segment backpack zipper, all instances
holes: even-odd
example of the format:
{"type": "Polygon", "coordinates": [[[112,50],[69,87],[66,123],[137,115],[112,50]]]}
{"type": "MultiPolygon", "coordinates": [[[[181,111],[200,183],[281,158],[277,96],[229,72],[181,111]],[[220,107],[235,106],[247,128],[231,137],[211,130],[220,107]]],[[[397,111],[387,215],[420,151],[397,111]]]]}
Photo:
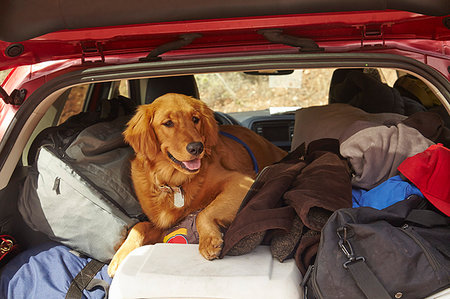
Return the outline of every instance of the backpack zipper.
{"type": "Polygon", "coordinates": [[[421,248],[430,264],[436,272],[438,269],[438,265],[432,253],[430,253],[423,243],[417,238],[413,232],[413,228],[408,225],[409,224],[404,224],[401,228],[400,230],[406,234],[408,236],[421,248]]]}
{"type": "Polygon", "coordinates": [[[315,265],[313,265],[312,268],[311,278],[312,286],[314,291],[313,292],[314,294],[312,295],[319,297],[317,298],[322,299],[324,298],[321,292],[320,291],[316,278],[317,274],[317,271],[315,271],[315,265]]]}

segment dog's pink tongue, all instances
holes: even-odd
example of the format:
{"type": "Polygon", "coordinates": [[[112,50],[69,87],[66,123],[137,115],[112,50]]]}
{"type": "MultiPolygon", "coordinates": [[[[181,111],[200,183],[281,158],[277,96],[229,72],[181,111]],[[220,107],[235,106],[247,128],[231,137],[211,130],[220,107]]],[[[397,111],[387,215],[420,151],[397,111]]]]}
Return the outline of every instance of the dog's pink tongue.
{"type": "Polygon", "coordinates": [[[196,170],[200,168],[201,164],[201,160],[199,159],[193,159],[195,160],[187,161],[183,162],[184,166],[188,169],[191,170],[196,170]]]}

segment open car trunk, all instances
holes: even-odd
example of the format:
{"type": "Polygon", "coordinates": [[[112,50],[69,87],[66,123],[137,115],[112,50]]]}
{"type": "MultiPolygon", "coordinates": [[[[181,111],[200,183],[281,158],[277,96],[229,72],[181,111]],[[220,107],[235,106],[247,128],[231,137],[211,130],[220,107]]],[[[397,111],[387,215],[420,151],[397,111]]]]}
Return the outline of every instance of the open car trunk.
{"type": "MultiPolygon", "coordinates": [[[[27,260],[29,255],[38,253],[54,257],[52,262],[64,267],[73,272],[88,261],[82,258],[74,262],[79,266],[72,266],[76,257],[63,255],[60,250],[67,247],[49,241],[49,237],[67,245],[66,241],[54,236],[56,230],[44,233],[29,229],[32,210],[23,212],[27,199],[32,193],[24,193],[24,183],[35,163],[36,140],[41,140],[45,128],[60,126],[71,116],[91,111],[104,120],[134,113],[134,106],[147,103],[167,92],[181,93],[200,98],[216,111],[216,118],[219,124],[231,124],[245,126],[287,151],[292,151],[303,144],[322,138],[334,138],[341,142],[341,152],[352,166],[353,192],[369,191],[399,173],[395,168],[405,158],[422,151],[434,143],[443,143],[448,147],[448,102],[440,102],[449,98],[448,84],[435,70],[409,60],[389,55],[346,55],[340,55],[340,61],[335,55],[317,57],[312,55],[253,56],[237,58],[214,58],[185,61],[161,62],[150,65],[135,65],[100,67],[82,71],[75,70],[48,82],[27,99],[17,114],[17,125],[8,134],[24,140],[24,152],[17,152],[17,143],[5,143],[3,151],[10,147],[10,156],[2,161],[6,168],[15,154],[19,158],[11,178],[2,192],[2,218],[4,222],[1,229],[14,236],[24,252],[12,264],[2,275],[2,288],[11,283],[10,287],[22,279],[23,272],[18,268],[30,269],[40,264],[47,271],[57,273],[37,257],[37,265],[27,260]],[[369,152],[382,143],[385,136],[379,132],[370,135],[372,141],[354,140],[353,145],[368,142],[373,146],[363,150],[367,164],[361,164],[360,156],[348,152],[342,145],[363,130],[373,126],[387,130],[397,129],[395,138],[391,140],[391,149],[377,149],[377,153],[369,152]],[[367,171],[377,178],[369,183],[364,181],[362,170],[367,171]],[[379,158],[384,153],[394,151],[395,159],[379,158]],[[374,121],[380,115],[389,115],[387,122],[374,121]],[[375,167],[370,170],[368,161],[375,158],[375,167]],[[401,135],[403,123],[408,129],[407,135],[401,135]],[[17,211],[17,202],[20,198],[22,212],[17,211]],[[354,126],[362,121],[367,123],[359,128],[354,126]],[[405,142],[407,152],[398,142],[405,142]],[[353,119],[355,110],[359,116],[353,119]],[[205,68],[205,64],[215,66],[205,68]],[[384,62],[376,64],[382,58],[384,62]]],[[[39,276],[41,282],[48,292],[67,290],[67,285],[50,287],[44,276],[39,276]]],[[[91,227],[91,222],[79,223],[78,232],[103,230],[107,227],[91,227]]],[[[104,265],[98,277],[111,283],[104,265]]],[[[66,212],[59,215],[62,226],[72,216],[66,212]]],[[[102,289],[97,289],[96,293],[83,291],[94,298],[103,296],[102,289]]],[[[62,277],[69,277],[71,273],[65,273],[62,277]]]]}
{"type": "MultiPolygon", "coordinates": [[[[421,297],[442,298],[449,295],[449,213],[450,81],[448,1],[315,1],[215,1],[204,3],[137,1],[100,1],[56,1],[20,1],[8,1],[0,13],[0,71],[11,69],[0,89],[0,239],[0,298],[59,298],[70,292],[76,297],[103,298],[108,285],[113,283],[111,298],[211,297],[218,298],[278,297],[282,287],[286,298],[321,297],[304,278],[317,279],[325,254],[317,253],[330,239],[322,240],[328,220],[342,219],[358,210],[384,214],[381,223],[399,212],[408,198],[443,221],[438,226],[444,232],[430,242],[412,237],[420,251],[416,256],[395,237],[373,242],[378,253],[355,257],[369,242],[331,238],[339,253],[331,260],[341,263],[328,271],[341,270],[356,261],[365,260],[385,286],[407,277],[389,293],[390,298],[417,298],[411,284],[418,282],[421,297]],[[136,250],[114,280],[107,274],[108,263],[133,225],[147,220],[138,203],[129,168],[135,151],[124,142],[122,132],[138,108],[167,93],[183,94],[204,101],[213,112],[218,126],[244,126],[286,152],[288,159],[262,169],[253,164],[255,183],[246,195],[234,221],[223,232],[223,257],[207,264],[190,245],[161,244],[136,250]],[[409,158],[426,156],[437,147],[446,153],[434,166],[415,171],[416,176],[427,179],[425,183],[398,169],[409,158]],[[393,249],[384,242],[407,252],[387,265],[378,261],[371,265],[376,257],[394,258],[393,249]],[[396,271],[396,260],[409,268],[397,276],[382,275],[384,267],[396,271]],[[428,263],[425,271],[410,270],[423,262],[428,263]],[[286,164],[297,170],[284,173],[286,164]],[[421,288],[422,275],[430,280],[421,288]],[[271,182],[276,194],[266,191],[271,182]],[[443,269],[436,279],[431,272],[443,269]],[[328,162],[322,162],[324,152],[328,162]]],[[[192,226],[166,234],[165,242],[191,242],[187,235],[192,226]]],[[[233,139],[252,161],[256,145],[233,139]]],[[[392,230],[410,236],[409,225],[401,216],[392,230]]],[[[321,285],[322,289],[346,285],[333,281],[321,285]]],[[[343,291],[342,297],[363,297],[360,290],[353,296],[343,291]]],[[[379,224],[370,223],[369,231],[379,224]]]]}

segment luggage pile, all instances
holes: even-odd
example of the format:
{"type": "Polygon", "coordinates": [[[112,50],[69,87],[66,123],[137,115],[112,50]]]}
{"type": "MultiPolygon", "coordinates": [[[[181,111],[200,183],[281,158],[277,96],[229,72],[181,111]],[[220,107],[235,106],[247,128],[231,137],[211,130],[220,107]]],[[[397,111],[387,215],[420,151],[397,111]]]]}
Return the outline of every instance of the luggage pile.
{"type": "Polygon", "coordinates": [[[274,257],[282,261],[293,257],[304,277],[302,284],[306,298],[425,298],[450,286],[450,170],[449,132],[439,115],[429,112],[417,112],[408,117],[395,114],[370,114],[346,104],[332,104],[327,106],[302,109],[297,112],[294,142],[295,149],[280,162],[261,171],[240,209],[235,220],[225,234],[222,255],[239,255],[247,253],[262,244],[270,246],[274,257]]]}

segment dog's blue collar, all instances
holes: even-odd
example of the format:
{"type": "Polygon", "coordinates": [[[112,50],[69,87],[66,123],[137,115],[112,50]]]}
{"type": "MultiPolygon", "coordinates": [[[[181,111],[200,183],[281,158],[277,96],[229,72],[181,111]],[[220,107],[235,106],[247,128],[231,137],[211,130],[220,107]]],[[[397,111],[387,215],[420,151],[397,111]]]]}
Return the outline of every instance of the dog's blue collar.
{"type": "Polygon", "coordinates": [[[224,136],[232,139],[244,146],[245,150],[246,149],[250,156],[252,160],[254,168],[255,173],[257,174],[259,171],[259,169],[257,161],[253,153],[247,144],[243,141],[237,137],[233,135],[226,132],[220,131],[219,132],[220,134],[224,136]]]}

